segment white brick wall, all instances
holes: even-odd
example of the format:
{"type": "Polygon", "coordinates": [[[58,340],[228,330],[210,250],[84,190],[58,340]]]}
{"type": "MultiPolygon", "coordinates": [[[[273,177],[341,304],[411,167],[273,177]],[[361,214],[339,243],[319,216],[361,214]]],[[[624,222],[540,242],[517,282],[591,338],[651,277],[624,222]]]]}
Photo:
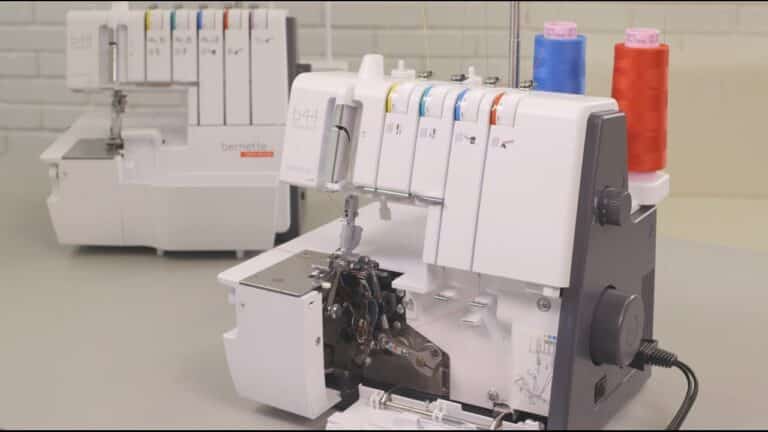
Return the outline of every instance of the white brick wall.
{"type": "Polygon", "coordinates": [[[23,76],[38,76],[38,68],[37,55],[34,53],[25,53],[3,52],[0,55],[0,76],[6,77],[23,76]]]}
{"type": "MultiPolygon", "coordinates": [[[[671,45],[670,94],[669,169],[674,176],[673,193],[677,195],[736,195],[768,198],[768,171],[764,167],[768,152],[762,130],[764,97],[768,94],[768,2],[699,2],[522,2],[521,79],[531,78],[532,40],[546,20],[567,19],[576,21],[588,40],[588,94],[609,95],[614,43],[620,40],[626,26],[651,26],[661,28],[664,40],[671,45]]],[[[334,54],[356,68],[363,53],[378,52],[387,55],[387,67],[393,67],[397,58],[403,58],[412,68],[433,70],[439,79],[463,71],[472,63],[482,75],[507,76],[509,6],[507,2],[334,2],[334,54]]],[[[66,10],[108,8],[109,2],[0,2],[0,155],[5,145],[49,142],[89,104],[106,104],[109,96],[74,94],[64,87],[64,19],[66,10]]],[[[324,57],[324,2],[254,2],[287,9],[300,21],[299,52],[304,61],[324,57]]],[[[184,101],[180,93],[129,96],[129,109],[173,109],[184,101]]],[[[152,2],[131,2],[134,8],[145,8],[152,2]]],[[[163,9],[179,2],[157,2],[163,9]]],[[[209,1],[208,6],[222,6],[228,2],[209,1]]],[[[186,6],[195,7],[197,2],[180,2],[186,6]]]]}
{"type": "Polygon", "coordinates": [[[34,7],[27,2],[8,2],[3,5],[2,13],[0,15],[0,24],[20,24],[34,22],[34,7]]]}

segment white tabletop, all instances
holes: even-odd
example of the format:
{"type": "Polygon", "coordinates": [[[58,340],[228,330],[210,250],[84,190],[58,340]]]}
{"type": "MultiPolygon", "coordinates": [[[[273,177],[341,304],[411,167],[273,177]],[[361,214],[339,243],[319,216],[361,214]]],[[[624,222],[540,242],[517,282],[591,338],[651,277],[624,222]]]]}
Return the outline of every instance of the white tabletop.
{"type": "MultiPolygon", "coordinates": [[[[15,147],[0,156],[0,395],[0,427],[127,427],[134,428],[187,427],[192,428],[323,427],[324,418],[311,421],[238,398],[230,380],[220,336],[234,325],[234,309],[227,303],[226,289],[217,282],[217,275],[237,263],[232,254],[170,253],[164,257],[155,256],[154,250],[139,248],[77,248],[57,245],[44,202],[48,192],[46,167],[37,159],[44,146],[15,147]]],[[[661,235],[658,241],[655,332],[663,347],[676,352],[693,367],[702,382],[699,399],[685,425],[689,427],[764,427],[768,425],[765,397],[768,379],[762,368],[768,353],[765,331],[768,326],[768,253],[675,239],[661,235]]],[[[677,408],[685,391],[685,380],[674,370],[658,369],[641,393],[609,426],[624,428],[664,427],[677,408]]]]}

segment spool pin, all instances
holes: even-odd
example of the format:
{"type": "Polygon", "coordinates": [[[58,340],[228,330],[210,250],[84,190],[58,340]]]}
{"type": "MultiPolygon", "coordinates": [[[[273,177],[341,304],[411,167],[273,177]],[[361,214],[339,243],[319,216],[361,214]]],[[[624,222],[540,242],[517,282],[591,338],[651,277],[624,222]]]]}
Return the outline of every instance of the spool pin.
{"type": "Polygon", "coordinates": [[[544,36],[548,39],[573,40],[577,38],[577,25],[575,22],[563,21],[553,21],[544,23],[544,36]]]}
{"type": "Polygon", "coordinates": [[[654,48],[660,46],[659,37],[660,33],[658,29],[648,28],[629,28],[625,30],[625,37],[624,42],[625,46],[632,48],[654,48]]]}

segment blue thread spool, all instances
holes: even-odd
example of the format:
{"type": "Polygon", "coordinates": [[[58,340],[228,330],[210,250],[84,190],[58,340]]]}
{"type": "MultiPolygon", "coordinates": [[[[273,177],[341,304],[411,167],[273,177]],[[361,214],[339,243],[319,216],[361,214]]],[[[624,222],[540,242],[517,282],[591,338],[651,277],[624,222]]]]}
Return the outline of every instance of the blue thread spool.
{"type": "Polygon", "coordinates": [[[544,33],[535,35],[533,70],[534,90],[578,94],[585,94],[585,52],[586,38],[582,35],[577,35],[576,24],[571,22],[546,22],[544,33]]]}

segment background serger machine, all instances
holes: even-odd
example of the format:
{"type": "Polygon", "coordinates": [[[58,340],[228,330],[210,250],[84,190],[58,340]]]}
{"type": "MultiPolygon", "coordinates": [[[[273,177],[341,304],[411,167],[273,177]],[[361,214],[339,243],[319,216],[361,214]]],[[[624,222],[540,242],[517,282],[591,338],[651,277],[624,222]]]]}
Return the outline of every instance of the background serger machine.
{"type": "Polygon", "coordinates": [[[298,191],[278,181],[290,81],[296,74],[296,22],[282,9],[171,9],[129,10],[127,2],[116,2],[110,11],[71,11],[67,14],[66,85],[75,91],[112,92],[112,110],[86,112],[42,154],[41,159],[48,164],[53,189],[47,201],[56,235],[61,243],[83,245],[127,245],[150,246],[162,250],[235,250],[241,257],[244,250],[265,250],[298,233],[298,191]],[[143,92],[178,91],[187,94],[187,112],[162,110],[124,113],[127,101],[143,92]]]}
{"type": "Polygon", "coordinates": [[[677,366],[676,356],[658,348],[653,338],[656,206],[642,204],[633,212],[628,187],[625,119],[613,99],[385,77],[381,55],[366,55],[358,73],[309,73],[298,76],[292,87],[280,179],[290,184],[345,194],[342,221],[331,223],[221,273],[218,280],[229,288],[229,301],[235,306],[237,327],[222,335],[235,388],[241,396],[313,419],[332,407],[341,410],[328,417],[328,428],[487,428],[520,429],[601,427],[650,379],[649,365],[677,366]],[[379,201],[357,211],[357,202],[362,194],[379,201]]]}

